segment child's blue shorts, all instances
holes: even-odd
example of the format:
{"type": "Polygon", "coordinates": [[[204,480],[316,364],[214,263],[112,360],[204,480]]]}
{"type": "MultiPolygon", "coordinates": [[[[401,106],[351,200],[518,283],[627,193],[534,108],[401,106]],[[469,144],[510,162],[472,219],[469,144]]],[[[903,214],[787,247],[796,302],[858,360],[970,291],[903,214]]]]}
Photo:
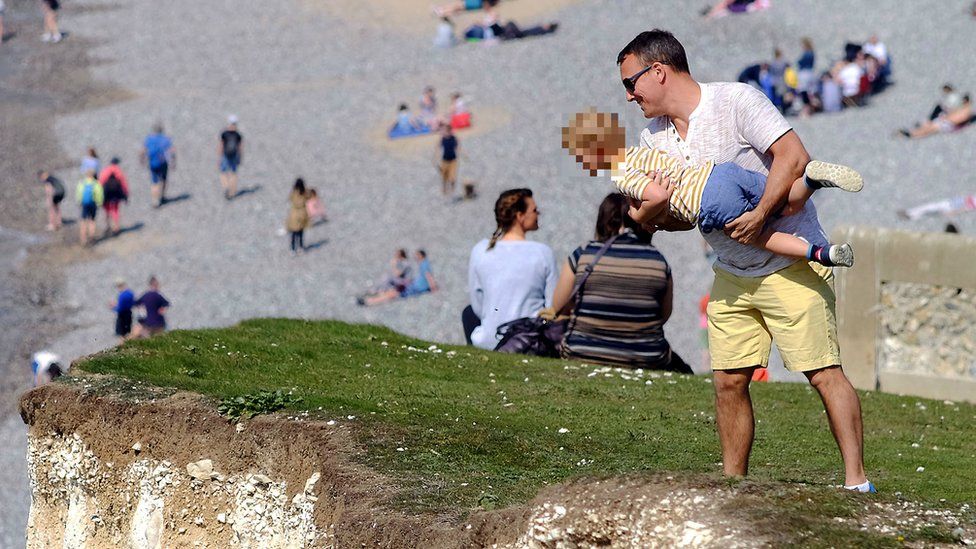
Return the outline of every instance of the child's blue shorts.
{"type": "Polygon", "coordinates": [[[703,191],[699,219],[700,230],[706,233],[715,230],[724,230],[725,225],[746,212],[754,209],[759,202],[765,190],[766,176],[746,169],[734,163],[723,163],[715,166],[706,183],[703,191]]]}

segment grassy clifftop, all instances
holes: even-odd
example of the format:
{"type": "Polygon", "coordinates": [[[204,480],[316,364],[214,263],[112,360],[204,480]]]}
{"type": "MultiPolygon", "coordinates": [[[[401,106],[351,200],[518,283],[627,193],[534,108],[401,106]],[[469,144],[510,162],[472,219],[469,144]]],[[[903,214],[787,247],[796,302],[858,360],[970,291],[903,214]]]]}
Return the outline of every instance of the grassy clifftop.
{"type": "MultiPolygon", "coordinates": [[[[150,340],[136,341],[85,359],[77,367],[86,372],[114,375],[224,399],[280,389],[301,399],[287,403],[290,414],[356,424],[368,464],[401,480],[406,489],[404,501],[420,509],[492,507],[527,501],[542,487],[580,476],[604,476],[638,472],[717,473],[720,469],[710,378],[622,371],[585,364],[484,352],[469,348],[435,345],[399,335],[383,327],[262,318],[224,329],[173,332],[150,340]]],[[[869,475],[885,494],[904,496],[927,504],[957,504],[976,501],[976,429],[976,406],[864,392],[866,458],[869,475]]],[[[818,396],[804,384],[754,384],[753,395],[758,423],[751,478],[761,482],[798,482],[825,487],[842,483],[841,464],[818,396]]]]}

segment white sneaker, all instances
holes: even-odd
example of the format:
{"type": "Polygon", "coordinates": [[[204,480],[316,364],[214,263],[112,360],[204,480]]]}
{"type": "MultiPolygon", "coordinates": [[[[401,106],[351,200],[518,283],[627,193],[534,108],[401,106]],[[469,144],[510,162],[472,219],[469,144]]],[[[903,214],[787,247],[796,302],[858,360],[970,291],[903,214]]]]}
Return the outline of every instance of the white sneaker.
{"type": "Polygon", "coordinates": [[[41,41],[44,42],[51,42],[52,38],[51,32],[50,34],[46,32],[42,34],[41,41]]]}
{"type": "Polygon", "coordinates": [[[63,36],[60,32],[55,34],[51,35],[51,40],[49,40],[53,43],[58,43],[63,40],[63,36]]]}
{"type": "Polygon", "coordinates": [[[848,242],[840,245],[831,245],[828,250],[828,256],[831,262],[836,266],[851,267],[854,263],[854,253],[852,248],[848,242]]]}

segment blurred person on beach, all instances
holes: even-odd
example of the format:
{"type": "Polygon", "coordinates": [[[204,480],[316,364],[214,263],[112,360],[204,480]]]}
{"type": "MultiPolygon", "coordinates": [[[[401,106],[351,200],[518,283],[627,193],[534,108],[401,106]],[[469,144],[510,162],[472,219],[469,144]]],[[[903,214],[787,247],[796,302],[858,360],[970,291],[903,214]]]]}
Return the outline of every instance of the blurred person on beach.
{"type": "Polygon", "coordinates": [[[80,164],[80,173],[84,174],[91,170],[98,179],[101,168],[100,160],[96,150],[94,147],[88,147],[85,157],[82,157],[80,164]]]}
{"type": "Polygon", "coordinates": [[[229,115],[226,127],[219,136],[218,154],[220,158],[220,180],[225,199],[230,200],[237,195],[238,181],[237,170],[242,161],[243,147],[243,139],[238,129],[238,119],[236,115],[229,115]]]}
{"type": "Polygon", "coordinates": [[[103,188],[104,200],[103,204],[106,215],[106,232],[115,235],[119,234],[121,230],[120,213],[120,203],[128,200],[129,190],[127,179],[120,166],[120,161],[119,157],[113,157],[110,163],[101,173],[99,181],[103,188]]]}
{"type": "Polygon", "coordinates": [[[42,42],[57,43],[64,39],[59,29],[57,19],[57,12],[60,8],[59,0],[40,0],[44,20],[43,24],[44,32],[41,38],[42,42]]]}
{"type": "Polygon", "coordinates": [[[129,336],[132,331],[132,309],[135,304],[133,291],[128,287],[123,279],[117,278],[115,282],[115,287],[118,293],[116,299],[109,304],[110,309],[116,313],[115,330],[115,335],[120,338],[120,342],[124,342],[129,336]]]}
{"type": "Polygon", "coordinates": [[[0,0],[0,45],[5,40],[4,19],[5,8],[5,4],[3,0],[0,0]]]}
{"type": "Polygon", "coordinates": [[[165,194],[170,169],[175,169],[176,154],[171,139],[165,134],[162,123],[158,123],[153,126],[152,132],[145,138],[141,159],[144,165],[147,165],[150,171],[151,187],[151,193],[154,207],[159,208],[166,202],[165,194]]]}
{"type": "Polygon", "coordinates": [[[398,108],[398,112],[396,121],[389,132],[405,135],[417,132],[428,128],[416,117],[412,116],[408,106],[404,103],[401,103],[398,108]]]}
{"type": "Polygon", "coordinates": [[[311,224],[314,225],[328,221],[324,205],[319,197],[317,190],[312,188],[308,190],[306,204],[307,213],[311,224]]]}
{"type": "Polygon", "coordinates": [[[421,122],[429,127],[433,130],[437,130],[440,123],[437,113],[437,103],[435,89],[430,86],[426,86],[419,100],[419,106],[420,112],[419,117],[421,122]]]}
{"type": "Polygon", "coordinates": [[[453,197],[458,175],[460,145],[449,124],[444,124],[441,129],[442,136],[439,143],[438,152],[440,159],[438,166],[442,184],[442,195],[446,197],[453,197]]]}
{"type": "Polygon", "coordinates": [[[770,8],[771,0],[718,0],[715,4],[702,10],[702,15],[707,18],[717,18],[732,14],[737,14],[750,13],[770,8]]]}
{"type": "MultiPolygon", "coordinates": [[[[739,83],[698,83],[691,74],[684,47],[671,33],[657,29],[639,34],[622,49],[616,58],[627,101],[636,103],[649,123],[640,135],[641,148],[662,150],[689,168],[707,162],[731,162],[766,176],[765,188],[757,204],[719,230],[701,233],[716,252],[715,276],[707,309],[717,424],[724,473],[733,478],[747,475],[756,426],[749,386],[756,369],[766,367],[774,339],[787,368],[803,373],[820,397],[844,464],[844,488],[859,492],[877,491],[865,476],[863,457],[863,426],[859,398],[842,369],[835,311],[832,269],[814,262],[785,257],[751,246],[767,228],[801,237],[812,245],[823,246],[828,244],[810,200],[794,215],[775,217],[811,159],[803,144],[781,113],[758,90],[739,83]]],[[[690,230],[695,225],[670,221],[644,226],[649,230],[690,230]]],[[[643,203],[634,205],[631,216],[640,219],[643,203]]]]}
{"type": "Polygon", "coordinates": [[[941,215],[944,216],[951,216],[966,212],[971,212],[976,211],[976,194],[954,197],[952,198],[924,203],[910,208],[898,210],[896,214],[903,219],[912,220],[917,220],[929,216],[941,215]]]}
{"type": "Polygon", "coordinates": [[[59,230],[62,225],[62,216],[60,208],[60,204],[63,200],[65,195],[65,188],[61,180],[53,176],[46,170],[41,170],[37,172],[38,179],[44,186],[48,220],[46,230],[51,231],[59,230]]]}
{"type": "Polygon", "coordinates": [[[496,201],[494,209],[496,229],[490,238],[482,240],[473,247],[470,256],[468,275],[468,291],[470,303],[462,312],[462,324],[467,343],[483,349],[494,349],[498,344],[497,327],[512,320],[537,315],[541,309],[552,306],[552,297],[558,280],[559,272],[552,250],[546,244],[527,240],[526,233],[538,230],[540,213],[530,189],[521,188],[503,191],[496,201]]]}
{"type": "Polygon", "coordinates": [[[939,117],[939,115],[956,110],[963,105],[963,94],[958,92],[951,84],[947,83],[942,86],[942,97],[929,116],[929,120],[932,121],[939,117]]]}
{"type": "Polygon", "coordinates": [[[415,251],[416,275],[406,280],[402,288],[396,286],[356,300],[359,305],[372,306],[402,298],[416,297],[423,294],[437,291],[438,286],[434,276],[425,250],[421,249],[415,251]]]}
{"type": "Polygon", "coordinates": [[[450,48],[458,44],[458,40],[455,34],[454,25],[450,18],[445,16],[441,18],[441,20],[438,24],[433,43],[435,48],[450,48]]]}
{"type": "Polygon", "coordinates": [[[628,215],[629,200],[621,194],[613,193],[604,198],[599,207],[594,238],[574,251],[564,263],[554,294],[552,307],[554,315],[569,315],[569,321],[560,348],[561,358],[632,368],[657,369],[692,374],[692,370],[672,349],[665,337],[664,326],[672,314],[673,284],[671,270],[665,258],[651,243],[652,234],[644,229],[628,215]],[[573,291],[586,278],[574,299],[573,291]],[[609,242],[609,246],[600,257],[600,252],[609,242]]]}
{"type": "Polygon", "coordinates": [[[437,17],[443,18],[467,11],[485,10],[486,12],[495,10],[499,0],[460,0],[432,7],[433,14],[437,17]]]}
{"type": "Polygon", "coordinates": [[[104,204],[104,193],[101,184],[95,179],[93,171],[89,170],[76,186],[76,201],[80,205],[81,213],[79,223],[79,240],[82,246],[88,246],[94,242],[96,227],[96,219],[98,208],[104,204]]]}
{"type": "Polygon", "coordinates": [[[66,373],[70,368],[70,364],[63,364],[61,358],[57,355],[49,351],[40,351],[32,355],[32,361],[31,365],[33,378],[33,385],[36,387],[49,383],[66,373]]]}
{"type": "Polygon", "coordinates": [[[395,251],[393,256],[390,261],[390,266],[388,271],[379,284],[373,286],[360,296],[357,296],[356,301],[358,305],[365,305],[366,298],[367,299],[394,289],[398,292],[402,292],[412,278],[413,267],[409,261],[406,249],[400,248],[395,251]]]}
{"type": "Polygon", "coordinates": [[[802,104],[801,116],[808,117],[812,115],[815,111],[814,97],[818,92],[818,79],[815,72],[815,65],[816,57],[814,47],[811,39],[807,37],[801,37],[802,53],[797,62],[797,93],[802,104]]]}
{"type": "Polygon", "coordinates": [[[290,234],[290,249],[294,255],[300,255],[304,250],[304,230],[308,227],[309,221],[309,217],[306,202],[307,204],[308,195],[303,178],[297,178],[289,195],[289,212],[286,221],[286,229],[290,234]]]}
{"type": "Polygon", "coordinates": [[[145,314],[134,327],[131,337],[136,338],[149,337],[161,333],[166,329],[165,315],[171,303],[159,292],[160,284],[156,276],[150,276],[148,283],[148,289],[132,305],[143,307],[145,314]]]}
{"type": "Polygon", "coordinates": [[[954,110],[941,112],[935,119],[923,122],[910,129],[898,129],[898,135],[912,139],[918,139],[941,133],[952,133],[970,124],[974,119],[974,112],[970,96],[967,94],[962,97],[962,103],[954,110]]]}

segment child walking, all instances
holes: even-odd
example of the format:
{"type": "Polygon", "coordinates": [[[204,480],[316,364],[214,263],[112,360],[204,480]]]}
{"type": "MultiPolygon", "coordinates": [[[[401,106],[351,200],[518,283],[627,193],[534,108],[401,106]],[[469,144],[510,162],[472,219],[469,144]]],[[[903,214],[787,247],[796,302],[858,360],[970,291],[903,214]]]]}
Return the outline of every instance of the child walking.
{"type": "MultiPolygon", "coordinates": [[[[599,170],[609,170],[611,179],[619,192],[642,203],[636,220],[643,224],[663,223],[667,217],[698,225],[703,233],[724,229],[725,225],[757,205],[765,190],[766,176],[731,163],[716,164],[709,162],[699,166],[686,167],[660,150],[625,146],[625,129],[619,125],[617,114],[589,111],[576,114],[563,130],[562,144],[591,175],[595,176],[599,170]],[[666,176],[671,180],[666,184],[656,184],[666,176]]],[[[800,211],[817,189],[832,187],[851,192],[859,192],[864,184],[861,175],[849,167],[812,160],[806,167],[804,176],[795,180],[790,190],[788,202],[778,215],[791,215],[800,211]]],[[[754,245],[780,255],[813,261],[828,266],[853,266],[854,254],[849,244],[830,244],[822,247],[813,245],[794,235],[766,229],[754,245]]]]}

